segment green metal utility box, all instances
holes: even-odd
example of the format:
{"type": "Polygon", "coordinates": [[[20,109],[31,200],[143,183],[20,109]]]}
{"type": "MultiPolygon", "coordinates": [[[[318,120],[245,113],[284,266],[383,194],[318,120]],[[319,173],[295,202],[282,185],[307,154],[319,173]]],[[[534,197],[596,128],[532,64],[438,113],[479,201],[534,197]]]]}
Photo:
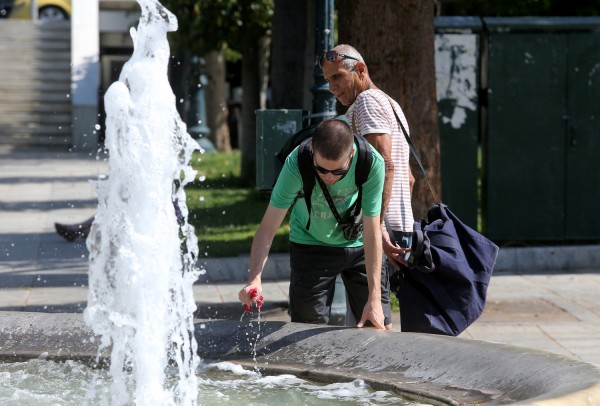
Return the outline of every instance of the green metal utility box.
{"type": "Polygon", "coordinates": [[[489,34],[488,79],[487,99],[488,103],[486,160],[488,165],[486,195],[487,235],[495,241],[531,241],[600,240],[600,217],[594,213],[600,199],[600,171],[598,167],[600,154],[600,18],[555,17],[551,18],[485,18],[484,22],[489,34]]]}
{"type": "Polygon", "coordinates": [[[276,156],[287,139],[302,128],[303,118],[303,110],[277,109],[266,109],[264,110],[256,110],[256,138],[257,142],[256,153],[256,188],[261,192],[268,192],[272,190],[274,182],[282,167],[276,156]]]}
{"type": "Polygon", "coordinates": [[[478,164],[480,112],[479,100],[480,66],[480,41],[482,26],[481,18],[473,17],[438,17],[434,20],[436,29],[435,42],[436,83],[439,121],[441,160],[442,200],[467,224],[474,228],[478,226],[478,209],[479,205],[478,188],[479,177],[478,164]]]}

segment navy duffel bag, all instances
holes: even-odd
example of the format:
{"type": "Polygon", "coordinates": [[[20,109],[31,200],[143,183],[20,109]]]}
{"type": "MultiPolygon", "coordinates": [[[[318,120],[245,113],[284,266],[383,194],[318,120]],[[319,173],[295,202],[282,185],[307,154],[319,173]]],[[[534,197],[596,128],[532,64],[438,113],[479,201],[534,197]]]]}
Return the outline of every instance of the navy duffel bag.
{"type": "Polygon", "coordinates": [[[413,257],[411,265],[391,277],[392,286],[400,302],[401,324],[401,331],[441,334],[456,336],[462,332],[482,314],[485,305],[487,290],[499,250],[496,244],[461,222],[444,204],[436,204],[429,210],[427,219],[415,223],[413,237],[413,257]]]}
{"type": "MultiPolygon", "coordinates": [[[[429,209],[427,219],[414,224],[411,260],[409,266],[390,276],[391,287],[400,301],[401,331],[441,334],[456,336],[462,332],[482,314],[485,305],[487,290],[497,257],[499,248],[491,241],[459,220],[440,200],[430,181],[409,135],[396,112],[394,111],[396,119],[432,193],[435,201],[440,202],[429,209]]],[[[388,234],[393,238],[393,233],[390,228],[388,234]]]]}

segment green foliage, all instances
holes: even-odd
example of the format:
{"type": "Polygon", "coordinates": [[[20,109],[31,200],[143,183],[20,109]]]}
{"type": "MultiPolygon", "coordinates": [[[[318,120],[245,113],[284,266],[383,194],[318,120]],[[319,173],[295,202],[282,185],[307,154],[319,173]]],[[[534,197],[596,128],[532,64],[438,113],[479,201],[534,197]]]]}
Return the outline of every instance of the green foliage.
{"type": "Polygon", "coordinates": [[[236,56],[243,53],[242,38],[249,37],[258,39],[270,33],[274,4],[274,0],[162,0],[162,4],[177,16],[180,28],[171,36],[175,47],[195,55],[203,55],[210,51],[217,50],[229,50],[228,55],[236,56]]]}
{"type": "MultiPolygon", "coordinates": [[[[254,188],[245,188],[240,186],[240,163],[241,159],[239,151],[228,153],[195,154],[191,164],[199,173],[194,182],[186,186],[187,203],[189,211],[188,222],[194,226],[199,242],[200,256],[221,257],[249,254],[252,240],[268,204],[267,200],[263,199],[254,188]]],[[[272,246],[271,253],[282,252],[287,252],[289,244],[289,228],[287,219],[279,229],[272,246]]]]}

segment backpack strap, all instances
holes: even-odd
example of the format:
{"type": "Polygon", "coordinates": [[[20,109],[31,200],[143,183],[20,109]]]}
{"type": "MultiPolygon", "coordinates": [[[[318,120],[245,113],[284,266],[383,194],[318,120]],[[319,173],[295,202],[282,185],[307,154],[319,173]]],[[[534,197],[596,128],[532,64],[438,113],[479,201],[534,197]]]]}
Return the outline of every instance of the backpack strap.
{"type": "Polygon", "coordinates": [[[351,212],[351,215],[356,216],[361,211],[362,203],[362,185],[367,181],[373,161],[372,153],[369,142],[362,136],[355,134],[354,138],[358,146],[358,152],[357,162],[355,170],[355,183],[358,189],[358,196],[356,203],[351,212]]]}
{"type": "Polygon", "coordinates": [[[298,163],[303,185],[303,193],[308,213],[308,220],[306,226],[307,231],[310,227],[311,215],[310,217],[311,209],[311,199],[312,191],[315,185],[315,175],[313,165],[313,159],[311,146],[312,136],[301,143],[298,149],[298,163]]]}

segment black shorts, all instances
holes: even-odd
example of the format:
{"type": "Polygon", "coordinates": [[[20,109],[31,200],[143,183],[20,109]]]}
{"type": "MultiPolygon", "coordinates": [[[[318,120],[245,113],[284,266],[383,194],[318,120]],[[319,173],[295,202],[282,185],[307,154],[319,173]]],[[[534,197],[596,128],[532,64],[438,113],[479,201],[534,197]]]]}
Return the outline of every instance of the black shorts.
{"type": "MultiPolygon", "coordinates": [[[[324,324],[328,323],[335,287],[335,279],[340,273],[344,283],[347,301],[351,311],[356,320],[361,320],[363,310],[368,300],[368,284],[363,247],[347,248],[331,247],[290,243],[290,261],[291,269],[289,293],[291,322],[324,324]]],[[[389,284],[388,279],[382,276],[381,286],[382,305],[385,319],[384,324],[391,324],[391,314],[389,284]]]]}

